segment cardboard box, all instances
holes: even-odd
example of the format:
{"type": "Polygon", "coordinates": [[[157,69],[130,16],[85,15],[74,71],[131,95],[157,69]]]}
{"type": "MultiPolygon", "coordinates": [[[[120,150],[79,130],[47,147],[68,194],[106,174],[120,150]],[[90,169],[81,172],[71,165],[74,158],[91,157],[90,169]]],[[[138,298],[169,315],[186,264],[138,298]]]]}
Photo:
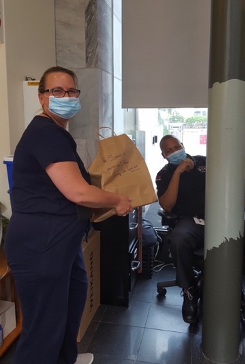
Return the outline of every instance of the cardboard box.
{"type": "Polygon", "coordinates": [[[79,330],[78,334],[77,341],[81,341],[82,338],[90,323],[98,308],[100,304],[100,232],[93,230],[88,238],[88,242],[83,241],[82,245],[84,260],[87,273],[88,281],[88,287],[87,298],[79,330]]]}
{"type": "Polygon", "coordinates": [[[15,303],[13,302],[6,301],[0,300],[0,323],[2,327],[3,331],[3,339],[13,330],[16,328],[16,320],[15,303]]]}

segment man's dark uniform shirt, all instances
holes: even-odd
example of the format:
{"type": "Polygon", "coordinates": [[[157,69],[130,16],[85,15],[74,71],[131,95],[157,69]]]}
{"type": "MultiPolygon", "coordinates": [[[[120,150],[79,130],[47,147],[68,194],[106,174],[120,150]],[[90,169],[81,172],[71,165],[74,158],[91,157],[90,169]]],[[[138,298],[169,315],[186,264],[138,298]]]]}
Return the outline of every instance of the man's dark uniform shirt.
{"type": "MultiPolygon", "coordinates": [[[[192,156],[188,155],[186,156],[194,161],[194,168],[189,172],[183,172],[180,176],[178,195],[176,203],[172,211],[179,216],[183,215],[188,216],[196,216],[200,218],[204,218],[205,194],[205,183],[206,161],[206,157],[202,156],[192,156]]],[[[158,199],[164,194],[167,189],[172,177],[174,172],[178,165],[174,165],[169,163],[158,172],[156,179],[157,191],[158,199]]]]}

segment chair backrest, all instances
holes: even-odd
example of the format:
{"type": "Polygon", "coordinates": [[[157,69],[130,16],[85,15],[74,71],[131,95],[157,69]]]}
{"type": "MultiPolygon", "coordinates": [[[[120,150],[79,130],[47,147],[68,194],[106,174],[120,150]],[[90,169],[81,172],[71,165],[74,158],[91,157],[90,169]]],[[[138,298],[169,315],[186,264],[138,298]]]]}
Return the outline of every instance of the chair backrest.
{"type": "Polygon", "coordinates": [[[165,211],[164,209],[160,208],[158,211],[158,215],[161,216],[162,221],[162,225],[165,226],[167,225],[168,226],[172,229],[173,229],[177,220],[177,215],[174,213],[165,211]]]}

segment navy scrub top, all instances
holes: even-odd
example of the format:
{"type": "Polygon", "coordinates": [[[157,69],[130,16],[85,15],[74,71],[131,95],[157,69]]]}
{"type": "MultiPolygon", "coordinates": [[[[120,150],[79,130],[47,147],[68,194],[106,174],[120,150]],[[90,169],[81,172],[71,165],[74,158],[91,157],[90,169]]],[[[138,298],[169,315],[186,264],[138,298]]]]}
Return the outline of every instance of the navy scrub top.
{"type": "MultiPolygon", "coordinates": [[[[64,215],[77,215],[77,205],[66,198],[57,188],[49,177],[45,170],[48,164],[65,161],[72,161],[77,162],[82,175],[87,182],[90,183],[90,178],[76,150],[76,144],[69,132],[56,124],[53,120],[46,117],[36,116],[27,127],[22,136],[17,146],[14,155],[12,180],[13,178],[13,185],[11,199],[12,207],[13,211],[24,213],[64,215]]],[[[90,214],[90,208],[82,207],[85,211],[88,210],[88,217],[90,214]]]]}

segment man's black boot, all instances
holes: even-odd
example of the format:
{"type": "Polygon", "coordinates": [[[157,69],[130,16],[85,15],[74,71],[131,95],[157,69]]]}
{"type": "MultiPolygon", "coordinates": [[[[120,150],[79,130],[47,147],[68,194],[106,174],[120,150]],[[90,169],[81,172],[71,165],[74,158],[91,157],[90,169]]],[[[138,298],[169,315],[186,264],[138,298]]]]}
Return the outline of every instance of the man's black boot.
{"type": "Polygon", "coordinates": [[[186,289],[183,289],[181,293],[184,299],[182,307],[182,315],[183,319],[186,323],[193,324],[197,322],[198,318],[198,305],[199,293],[198,288],[192,286],[186,289]]]}

